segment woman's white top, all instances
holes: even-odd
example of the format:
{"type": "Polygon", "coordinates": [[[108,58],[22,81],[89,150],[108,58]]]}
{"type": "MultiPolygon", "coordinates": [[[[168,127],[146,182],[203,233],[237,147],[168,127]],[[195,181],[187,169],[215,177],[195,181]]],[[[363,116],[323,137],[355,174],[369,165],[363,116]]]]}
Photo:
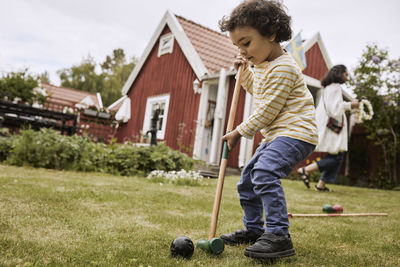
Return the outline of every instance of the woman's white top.
{"type": "Polygon", "coordinates": [[[345,111],[351,109],[351,102],[345,102],[343,98],[341,85],[337,83],[329,84],[325,89],[322,89],[321,96],[316,111],[316,120],[319,140],[315,151],[322,152],[327,152],[331,154],[336,154],[343,151],[347,151],[348,147],[348,131],[347,122],[345,114],[345,111]],[[344,126],[340,133],[338,134],[327,128],[328,114],[339,121],[344,122],[344,126]],[[325,106],[327,110],[326,113],[325,106]]]}

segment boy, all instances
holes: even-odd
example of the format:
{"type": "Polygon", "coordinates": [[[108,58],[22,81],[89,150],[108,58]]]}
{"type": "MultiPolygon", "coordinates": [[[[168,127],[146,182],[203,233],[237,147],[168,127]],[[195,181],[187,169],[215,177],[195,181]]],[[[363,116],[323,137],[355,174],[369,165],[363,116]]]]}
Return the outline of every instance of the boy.
{"type": "Polygon", "coordinates": [[[243,1],[239,6],[234,9],[229,17],[224,17],[220,22],[221,31],[228,31],[232,42],[238,47],[240,52],[234,64],[236,69],[243,64],[242,85],[253,97],[256,107],[254,113],[231,132],[223,136],[222,140],[227,141],[229,150],[234,148],[242,136],[250,139],[260,130],[264,138],[250,161],[243,170],[240,181],[237,185],[240,203],[244,212],[243,222],[246,229],[223,235],[220,237],[226,244],[233,245],[244,243],[255,243],[245,249],[244,255],[255,258],[275,258],[291,256],[295,254],[288,229],[289,223],[284,192],[280,180],[288,175],[298,163],[307,157],[314,149],[318,141],[315,119],[315,110],[312,96],[306,86],[300,69],[291,56],[282,49],[280,42],[290,40],[292,32],[290,26],[291,18],[286,13],[279,2],[262,0],[243,1]],[[264,229],[263,209],[265,213],[266,226],[264,229]]]}

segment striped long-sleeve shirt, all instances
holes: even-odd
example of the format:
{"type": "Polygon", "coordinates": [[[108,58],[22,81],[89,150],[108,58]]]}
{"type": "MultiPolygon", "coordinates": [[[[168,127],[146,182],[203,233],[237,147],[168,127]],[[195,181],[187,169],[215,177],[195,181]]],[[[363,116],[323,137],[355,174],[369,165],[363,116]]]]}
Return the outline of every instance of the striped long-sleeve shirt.
{"type": "Polygon", "coordinates": [[[285,136],[300,140],[317,145],[318,143],[318,138],[315,117],[315,109],[312,96],[307,87],[300,69],[291,56],[286,53],[271,62],[264,62],[253,67],[253,69],[247,68],[243,72],[241,85],[253,96],[253,100],[256,106],[254,112],[236,128],[241,135],[247,138],[252,138],[259,130],[264,137],[263,142],[269,142],[279,136],[285,136]]]}

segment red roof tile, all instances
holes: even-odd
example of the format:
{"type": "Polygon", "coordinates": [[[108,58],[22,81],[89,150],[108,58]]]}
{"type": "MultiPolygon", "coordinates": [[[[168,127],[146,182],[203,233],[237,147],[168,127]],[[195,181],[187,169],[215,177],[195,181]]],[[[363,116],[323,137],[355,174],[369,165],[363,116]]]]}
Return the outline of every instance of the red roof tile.
{"type": "Polygon", "coordinates": [[[238,51],[238,48],[233,45],[229,37],[226,35],[205,27],[194,22],[186,19],[180,16],[176,16],[178,20],[205,66],[210,73],[211,74],[219,72],[223,68],[229,70],[238,51]]]}
{"type": "Polygon", "coordinates": [[[49,96],[48,102],[49,100],[49,102],[61,105],[74,107],[74,105],[82,101],[85,97],[89,96],[96,105],[98,106],[98,102],[96,94],[91,93],[75,89],[63,87],[60,87],[44,83],[42,83],[42,87],[46,90],[49,96]]]}

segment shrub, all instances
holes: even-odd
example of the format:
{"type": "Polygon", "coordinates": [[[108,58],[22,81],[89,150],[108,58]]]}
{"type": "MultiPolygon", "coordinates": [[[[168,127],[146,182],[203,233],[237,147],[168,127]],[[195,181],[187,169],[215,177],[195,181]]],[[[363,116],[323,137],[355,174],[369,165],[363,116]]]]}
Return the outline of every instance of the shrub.
{"type": "Polygon", "coordinates": [[[12,148],[6,160],[6,163],[19,166],[28,165],[30,166],[54,169],[74,169],[76,164],[79,160],[80,147],[79,146],[74,138],[64,136],[59,134],[54,130],[42,128],[38,133],[30,129],[22,130],[20,135],[13,135],[9,142],[10,142],[12,148]]]}
{"type": "Polygon", "coordinates": [[[189,170],[193,168],[195,161],[186,155],[181,152],[171,149],[165,145],[162,144],[157,146],[153,147],[153,149],[150,153],[150,160],[151,158],[150,164],[148,167],[149,170],[163,170],[167,171],[178,170],[189,170]]]}
{"type": "Polygon", "coordinates": [[[107,160],[109,173],[111,173],[125,176],[136,175],[143,175],[144,171],[141,167],[140,160],[141,162],[140,154],[139,152],[140,148],[132,145],[127,144],[123,145],[118,145],[114,144],[116,145],[112,145],[112,152],[107,160]]]}
{"type": "Polygon", "coordinates": [[[0,136],[0,160],[1,162],[6,160],[12,148],[10,140],[8,139],[11,139],[6,137],[0,136]]]}
{"type": "Polygon", "coordinates": [[[133,144],[115,144],[107,145],[103,143],[95,143],[85,137],[77,136],[64,136],[51,129],[43,129],[37,132],[30,129],[22,130],[20,135],[15,135],[0,138],[0,160],[12,165],[22,166],[26,165],[30,166],[63,170],[70,170],[102,172],[125,176],[136,175],[145,175],[154,170],[172,171],[175,170],[189,170],[193,168],[195,161],[181,152],[172,150],[165,145],[151,146],[137,146],[133,144]]]}

